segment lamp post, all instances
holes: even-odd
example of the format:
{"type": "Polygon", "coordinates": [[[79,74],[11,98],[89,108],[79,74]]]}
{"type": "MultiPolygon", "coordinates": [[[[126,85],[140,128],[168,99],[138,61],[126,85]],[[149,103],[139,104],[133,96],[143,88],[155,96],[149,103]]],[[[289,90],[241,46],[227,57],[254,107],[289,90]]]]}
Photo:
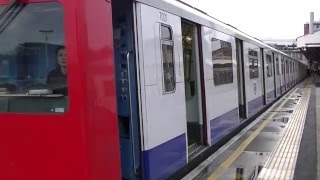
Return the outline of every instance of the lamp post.
{"type": "Polygon", "coordinates": [[[39,30],[39,32],[44,34],[45,36],[45,44],[46,58],[46,68],[48,68],[48,36],[49,34],[55,32],[51,29],[49,30],[39,30]]]}

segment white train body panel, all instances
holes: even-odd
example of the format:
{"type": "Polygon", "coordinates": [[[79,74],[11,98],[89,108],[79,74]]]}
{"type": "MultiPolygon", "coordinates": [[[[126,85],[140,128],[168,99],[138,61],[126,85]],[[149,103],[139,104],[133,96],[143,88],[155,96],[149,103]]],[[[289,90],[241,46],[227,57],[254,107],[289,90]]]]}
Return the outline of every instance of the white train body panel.
{"type": "Polygon", "coordinates": [[[265,92],[266,92],[265,96],[267,104],[271,102],[275,97],[275,93],[274,72],[274,64],[273,55],[271,51],[267,50],[265,50],[264,53],[264,65],[265,71],[264,69],[265,77],[265,92]]]}
{"type": "MultiPolygon", "coordinates": [[[[249,36],[190,7],[177,1],[135,0],[133,4],[135,13],[136,45],[136,63],[139,106],[140,130],[143,171],[145,179],[165,179],[174,172],[178,170],[188,163],[188,122],[187,115],[192,121],[193,117],[187,114],[186,91],[184,72],[184,55],[182,33],[182,22],[191,23],[195,29],[202,31],[194,39],[198,38],[199,46],[195,47],[199,54],[197,65],[198,82],[200,82],[197,86],[200,90],[198,97],[199,107],[199,124],[204,126],[202,135],[206,135],[198,145],[203,146],[210,146],[214,145],[229,134],[243,122],[257,114],[264,106],[263,96],[273,95],[278,97],[287,91],[290,85],[295,79],[302,80],[306,73],[302,64],[297,65],[297,72],[289,73],[287,63],[289,59],[285,54],[249,36]],[[221,44],[221,50],[225,42],[225,47],[231,48],[231,60],[224,64],[223,59],[213,58],[213,47],[215,42],[217,38],[221,44]],[[169,66],[174,65],[174,71],[175,85],[174,91],[170,92],[164,91],[164,80],[169,74],[164,69],[164,63],[169,66]],[[232,82],[223,84],[215,84],[215,68],[222,72],[232,72],[232,82]],[[163,44],[161,33],[161,26],[170,27],[172,34],[172,44],[163,44]],[[171,51],[167,49],[163,50],[163,45],[172,45],[174,51],[165,55],[173,54],[173,64],[163,61],[163,51],[171,51]],[[262,57],[266,60],[267,55],[271,55],[271,63],[268,68],[272,68],[271,77],[267,74],[267,66],[263,67],[262,57]],[[241,101],[241,111],[239,115],[239,97],[241,101]],[[238,74],[243,75],[238,85],[238,74]],[[263,79],[263,68],[265,69],[265,79],[263,79]],[[237,50],[241,52],[241,56],[237,56],[237,50]],[[242,69],[238,69],[237,59],[242,69]],[[278,57],[278,66],[275,64],[278,57]],[[241,116],[241,123],[238,117],[241,116]],[[232,64],[232,68],[228,64],[232,64]]],[[[268,99],[267,103],[271,103],[272,99],[268,99]]]]}
{"type": "Polygon", "coordinates": [[[245,70],[244,75],[245,73],[245,86],[246,94],[248,117],[252,116],[263,107],[263,92],[262,88],[263,86],[262,81],[263,77],[262,68],[262,63],[261,56],[260,47],[244,42],[243,46],[243,50],[244,60],[245,70]],[[258,64],[258,74],[259,74],[257,78],[250,78],[250,71],[249,64],[250,66],[249,59],[249,50],[253,50],[253,51],[257,52],[258,64]]]}
{"type": "Polygon", "coordinates": [[[139,67],[141,72],[142,97],[144,97],[142,104],[143,104],[143,134],[144,150],[149,150],[178,136],[186,133],[186,125],[185,121],[186,117],[185,102],[185,94],[183,78],[183,68],[181,67],[182,61],[181,57],[182,53],[181,32],[181,21],[179,17],[167,13],[167,22],[161,22],[159,19],[160,10],[141,4],[140,5],[141,19],[140,26],[141,24],[140,44],[143,46],[139,49],[140,53],[139,67]],[[174,43],[174,60],[176,82],[176,88],[174,92],[166,94],[163,93],[162,70],[162,63],[160,43],[160,24],[166,24],[172,28],[174,43]]]}
{"type": "Polygon", "coordinates": [[[216,142],[221,138],[224,133],[215,131],[217,128],[224,129],[224,125],[228,124],[227,132],[231,132],[231,129],[235,128],[238,124],[238,101],[237,78],[236,49],[235,44],[235,38],[230,36],[206,27],[202,27],[202,31],[203,37],[202,41],[203,47],[204,69],[205,88],[206,96],[206,102],[208,125],[208,137],[212,137],[211,138],[208,143],[211,144],[216,142]],[[232,60],[233,82],[229,84],[215,85],[214,82],[213,63],[212,59],[211,42],[212,37],[226,42],[231,43],[232,49],[232,60]],[[231,112],[231,115],[223,121],[217,118],[227,114],[231,112]]]}

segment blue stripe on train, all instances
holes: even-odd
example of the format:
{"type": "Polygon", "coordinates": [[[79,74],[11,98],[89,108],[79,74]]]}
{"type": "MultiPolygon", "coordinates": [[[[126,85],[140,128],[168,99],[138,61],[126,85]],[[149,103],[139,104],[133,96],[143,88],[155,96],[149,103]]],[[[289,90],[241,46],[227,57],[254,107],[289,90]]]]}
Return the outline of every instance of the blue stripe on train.
{"type": "Polygon", "coordinates": [[[263,97],[261,97],[263,96],[259,97],[253,100],[248,103],[248,118],[252,117],[255,113],[262,109],[263,105],[263,97]]]}
{"type": "Polygon", "coordinates": [[[211,141],[212,145],[216,143],[221,139],[228,134],[233,130],[239,125],[238,116],[239,118],[239,109],[237,108],[224,114],[210,121],[211,139],[211,141]]]}
{"type": "Polygon", "coordinates": [[[150,180],[157,179],[165,179],[172,174],[187,164],[186,140],[186,136],[187,135],[183,134],[162,144],[152,149],[143,152],[144,179],[150,180]]]}

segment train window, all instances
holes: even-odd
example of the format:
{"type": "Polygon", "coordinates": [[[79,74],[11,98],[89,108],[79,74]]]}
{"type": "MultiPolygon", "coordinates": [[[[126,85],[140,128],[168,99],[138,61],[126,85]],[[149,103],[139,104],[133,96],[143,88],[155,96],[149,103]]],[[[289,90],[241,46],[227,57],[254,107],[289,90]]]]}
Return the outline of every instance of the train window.
{"type": "Polygon", "coordinates": [[[232,53],[232,47],[230,42],[223,41],[215,38],[212,38],[211,43],[212,52],[213,70],[214,83],[215,85],[219,85],[233,83],[233,74],[232,53]]]}
{"type": "Polygon", "coordinates": [[[0,25],[0,62],[1,66],[0,71],[0,112],[38,113],[64,113],[68,108],[67,74],[66,67],[66,54],[64,34],[63,9],[60,3],[56,2],[45,2],[43,3],[33,3],[14,6],[1,20],[0,25]]]}
{"type": "Polygon", "coordinates": [[[167,93],[174,92],[176,87],[175,73],[174,66],[174,45],[172,36],[172,32],[171,28],[167,26],[161,25],[161,38],[162,58],[163,75],[164,93],[167,93]]]}
{"type": "Polygon", "coordinates": [[[166,26],[162,26],[161,29],[161,39],[164,40],[172,40],[172,36],[171,29],[170,28],[166,26]]]}
{"type": "Polygon", "coordinates": [[[266,54],[268,55],[266,55],[267,65],[267,77],[272,77],[272,71],[273,73],[272,69],[273,65],[272,67],[272,59],[271,55],[266,54]]]}
{"type": "Polygon", "coordinates": [[[259,77],[259,73],[258,58],[258,52],[253,50],[249,50],[249,65],[250,75],[250,79],[258,78],[259,77]]]}

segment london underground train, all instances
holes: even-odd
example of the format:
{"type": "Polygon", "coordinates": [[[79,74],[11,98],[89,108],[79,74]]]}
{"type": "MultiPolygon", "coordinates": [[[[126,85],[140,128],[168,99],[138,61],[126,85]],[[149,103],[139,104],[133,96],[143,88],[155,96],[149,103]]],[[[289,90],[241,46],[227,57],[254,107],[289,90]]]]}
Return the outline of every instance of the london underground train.
{"type": "Polygon", "coordinates": [[[237,128],[259,113],[265,107],[281,96],[306,76],[306,65],[246,34],[213,18],[202,12],[179,1],[166,0],[13,0],[0,0],[0,169],[0,179],[12,180],[29,179],[38,180],[75,179],[79,180],[120,179],[165,179],[189,164],[201,154],[219,143],[237,128]]]}

